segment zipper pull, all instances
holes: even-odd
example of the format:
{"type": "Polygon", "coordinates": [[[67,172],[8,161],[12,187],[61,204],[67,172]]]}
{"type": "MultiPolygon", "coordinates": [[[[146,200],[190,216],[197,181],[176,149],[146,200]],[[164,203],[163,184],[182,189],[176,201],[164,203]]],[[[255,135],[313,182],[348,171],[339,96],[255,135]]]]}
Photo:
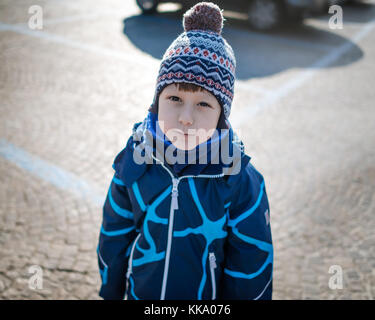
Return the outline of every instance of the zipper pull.
{"type": "Polygon", "coordinates": [[[209,253],[209,257],[210,265],[211,268],[215,268],[217,267],[215,254],[213,253],[209,253]]]}
{"type": "Polygon", "coordinates": [[[177,185],[178,187],[179,180],[175,178],[172,178],[173,185],[172,190],[172,201],[171,205],[173,210],[179,209],[178,208],[178,190],[177,185]]]}

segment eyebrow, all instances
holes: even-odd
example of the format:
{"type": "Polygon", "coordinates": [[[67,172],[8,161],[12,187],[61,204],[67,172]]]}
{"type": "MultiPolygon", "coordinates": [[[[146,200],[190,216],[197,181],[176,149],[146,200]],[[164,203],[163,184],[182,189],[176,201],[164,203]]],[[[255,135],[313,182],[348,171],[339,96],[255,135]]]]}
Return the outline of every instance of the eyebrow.
{"type": "MultiPolygon", "coordinates": [[[[208,92],[201,90],[200,91],[194,92],[192,93],[196,93],[200,92],[203,93],[205,97],[200,98],[203,99],[205,98],[210,100],[211,99],[212,101],[215,97],[213,96],[208,92]]],[[[168,92],[168,95],[171,95],[179,93],[188,92],[190,91],[178,90],[176,87],[176,89],[172,91],[174,92],[168,92]]]]}

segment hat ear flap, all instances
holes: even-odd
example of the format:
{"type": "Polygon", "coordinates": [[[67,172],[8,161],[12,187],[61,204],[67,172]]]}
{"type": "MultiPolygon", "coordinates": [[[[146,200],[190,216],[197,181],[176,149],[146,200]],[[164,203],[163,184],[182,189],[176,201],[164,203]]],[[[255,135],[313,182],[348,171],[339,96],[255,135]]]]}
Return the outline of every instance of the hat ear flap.
{"type": "Polygon", "coordinates": [[[228,129],[229,127],[227,126],[226,119],[225,117],[223,108],[221,108],[221,112],[218,120],[217,129],[228,129]]]}
{"type": "Polygon", "coordinates": [[[168,84],[166,83],[163,84],[163,85],[155,90],[155,92],[154,96],[153,101],[149,109],[147,110],[153,113],[158,114],[159,101],[159,97],[161,93],[168,84]]]}
{"type": "Polygon", "coordinates": [[[154,96],[153,101],[148,110],[150,112],[155,113],[153,114],[158,114],[158,108],[159,92],[161,91],[156,90],[154,96]]]}
{"type": "Polygon", "coordinates": [[[148,110],[148,112],[150,112],[156,114],[158,113],[158,109],[157,106],[156,106],[153,104],[151,104],[148,110]]]}

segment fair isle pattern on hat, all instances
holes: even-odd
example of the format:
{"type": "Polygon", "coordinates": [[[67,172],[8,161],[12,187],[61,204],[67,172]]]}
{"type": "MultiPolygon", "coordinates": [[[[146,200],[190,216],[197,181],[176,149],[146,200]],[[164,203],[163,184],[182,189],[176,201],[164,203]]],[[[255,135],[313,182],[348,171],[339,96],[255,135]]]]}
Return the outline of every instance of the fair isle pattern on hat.
{"type": "Polygon", "coordinates": [[[209,30],[190,30],[182,33],[175,39],[166,51],[162,59],[157,79],[156,92],[154,99],[154,103],[162,89],[169,84],[174,83],[183,82],[192,83],[203,87],[210,92],[216,97],[223,108],[225,117],[229,118],[234,92],[235,73],[236,63],[234,53],[231,47],[223,37],[217,33],[209,30]]]}

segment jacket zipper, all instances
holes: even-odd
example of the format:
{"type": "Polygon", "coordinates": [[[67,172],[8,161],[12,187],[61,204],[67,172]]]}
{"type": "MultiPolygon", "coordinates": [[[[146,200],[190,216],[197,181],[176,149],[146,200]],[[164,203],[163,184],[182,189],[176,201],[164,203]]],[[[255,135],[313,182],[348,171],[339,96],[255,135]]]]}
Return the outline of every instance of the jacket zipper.
{"type": "Polygon", "coordinates": [[[176,178],[169,169],[165,166],[163,162],[158,159],[151,153],[152,158],[161,164],[164,169],[168,172],[172,179],[172,187],[171,202],[169,219],[168,236],[166,252],[165,259],[165,263],[163,277],[161,292],[160,301],[165,299],[166,288],[168,276],[170,255],[172,240],[173,232],[173,228],[174,212],[178,207],[178,185],[180,181],[184,178],[190,177],[195,178],[199,177],[214,178],[223,177],[224,173],[219,174],[215,175],[197,175],[199,176],[188,175],[176,178]]]}
{"type": "Polygon", "coordinates": [[[126,294],[124,300],[127,300],[128,296],[128,291],[130,290],[129,285],[129,280],[130,276],[132,273],[133,255],[134,254],[135,246],[137,242],[141,235],[141,233],[139,233],[136,238],[132,246],[131,253],[129,258],[128,267],[126,275],[126,294]]]}
{"type": "Polygon", "coordinates": [[[210,271],[211,275],[212,291],[212,300],[215,300],[216,298],[216,285],[215,274],[215,270],[213,270],[217,267],[215,254],[212,252],[210,253],[209,254],[210,271]]]}
{"type": "Polygon", "coordinates": [[[169,264],[171,247],[171,242],[173,230],[174,210],[179,208],[178,207],[178,187],[179,179],[173,177],[172,179],[173,185],[172,192],[172,196],[170,210],[169,221],[168,234],[168,238],[165,259],[165,263],[163,277],[161,295],[160,299],[163,300],[165,299],[165,295],[167,279],[168,272],[169,268],[169,264]]]}

